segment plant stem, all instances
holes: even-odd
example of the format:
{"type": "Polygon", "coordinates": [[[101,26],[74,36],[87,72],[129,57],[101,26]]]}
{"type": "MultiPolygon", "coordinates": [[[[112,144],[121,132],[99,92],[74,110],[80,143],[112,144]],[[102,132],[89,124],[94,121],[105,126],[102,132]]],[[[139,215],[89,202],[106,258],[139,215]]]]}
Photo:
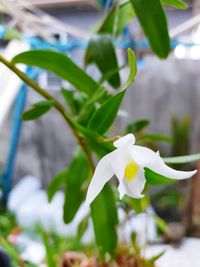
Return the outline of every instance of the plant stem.
{"type": "Polygon", "coordinates": [[[54,100],[54,103],[55,101],[54,107],[60,114],[65,120],[69,126],[77,140],[79,144],[82,148],[86,155],[88,159],[88,161],[92,171],[95,169],[91,154],[83,138],[77,131],[73,124],[71,117],[70,117],[61,103],[45,90],[42,88],[34,81],[27,76],[20,70],[11,62],[6,59],[1,55],[0,56],[0,62],[1,62],[6,66],[13,72],[24,82],[38,93],[48,100],[54,100]]]}

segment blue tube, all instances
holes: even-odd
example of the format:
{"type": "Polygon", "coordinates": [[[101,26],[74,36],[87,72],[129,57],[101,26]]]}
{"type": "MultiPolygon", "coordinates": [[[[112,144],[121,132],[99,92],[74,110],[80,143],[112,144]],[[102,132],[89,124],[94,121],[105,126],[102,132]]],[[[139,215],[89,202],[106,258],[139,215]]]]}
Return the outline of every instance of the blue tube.
{"type": "MultiPolygon", "coordinates": [[[[9,151],[4,173],[2,175],[2,184],[3,190],[2,201],[4,205],[6,205],[9,193],[12,185],[13,177],[14,170],[16,157],[20,136],[22,124],[21,117],[22,113],[23,113],[26,101],[27,91],[27,85],[23,84],[20,89],[19,93],[16,100],[15,106],[13,112],[11,130],[11,138],[9,151]]],[[[40,71],[36,70],[31,69],[33,68],[28,67],[26,72],[27,76],[28,76],[33,79],[36,78],[40,71]]]]}

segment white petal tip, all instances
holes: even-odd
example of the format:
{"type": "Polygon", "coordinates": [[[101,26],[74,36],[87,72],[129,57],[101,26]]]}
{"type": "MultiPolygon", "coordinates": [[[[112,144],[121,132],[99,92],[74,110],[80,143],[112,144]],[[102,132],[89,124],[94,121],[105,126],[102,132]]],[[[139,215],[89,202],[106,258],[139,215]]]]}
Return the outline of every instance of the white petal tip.
{"type": "Polygon", "coordinates": [[[195,170],[193,171],[184,172],[184,173],[186,176],[181,179],[187,179],[192,177],[199,171],[195,170]]]}
{"type": "Polygon", "coordinates": [[[132,134],[128,134],[124,136],[119,139],[112,144],[117,148],[129,145],[133,145],[135,142],[135,136],[132,134]]]}
{"type": "Polygon", "coordinates": [[[160,158],[160,151],[157,151],[156,153],[160,158]]]}
{"type": "Polygon", "coordinates": [[[195,175],[198,171],[199,170],[194,170],[193,172],[192,170],[192,175],[191,176],[195,175]]]}

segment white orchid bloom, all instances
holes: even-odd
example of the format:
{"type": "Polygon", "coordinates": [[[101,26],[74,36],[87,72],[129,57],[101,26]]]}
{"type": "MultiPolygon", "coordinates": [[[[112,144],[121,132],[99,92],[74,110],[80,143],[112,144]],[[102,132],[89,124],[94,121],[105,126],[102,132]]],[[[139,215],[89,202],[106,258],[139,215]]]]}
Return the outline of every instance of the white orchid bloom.
{"type": "Polygon", "coordinates": [[[160,158],[159,152],[155,152],[145,147],[134,145],[135,141],[135,138],[133,134],[128,134],[114,142],[115,150],[105,156],[99,161],[88,189],[86,200],[87,205],[90,205],[103,188],[106,183],[114,176],[115,174],[119,182],[118,190],[121,198],[126,194],[131,197],[138,198],[143,197],[142,192],[144,188],[146,182],[144,169],[146,167],[159,174],[168,177],[172,179],[184,179],[188,178],[192,176],[196,173],[196,170],[192,171],[178,171],[171,168],[166,165],[161,157],[160,158]]]}

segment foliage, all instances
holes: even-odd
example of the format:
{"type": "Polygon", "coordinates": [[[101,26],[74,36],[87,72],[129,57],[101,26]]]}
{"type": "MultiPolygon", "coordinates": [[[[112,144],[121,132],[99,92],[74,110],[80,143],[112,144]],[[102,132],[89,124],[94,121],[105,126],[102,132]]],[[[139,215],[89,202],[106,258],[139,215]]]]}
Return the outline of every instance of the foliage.
{"type": "MultiPolygon", "coordinates": [[[[91,38],[88,44],[87,50],[85,54],[85,65],[87,65],[93,63],[97,65],[103,76],[110,72],[116,69],[118,69],[118,64],[116,55],[113,42],[111,37],[104,35],[106,36],[101,35],[103,36],[96,36],[95,38],[91,38]],[[105,62],[105,58],[107,59],[105,62]]],[[[108,81],[113,88],[118,88],[120,85],[120,79],[119,74],[120,73],[116,72],[114,74],[109,77],[108,76],[108,81]]]]}
{"type": "Polygon", "coordinates": [[[167,25],[167,22],[164,11],[160,2],[160,0],[131,0],[134,9],[140,23],[144,31],[144,32],[148,38],[152,49],[160,58],[165,58],[168,56],[170,49],[170,42],[167,25]]]}
{"type": "MultiPolygon", "coordinates": [[[[68,124],[77,141],[76,152],[70,164],[61,172],[52,179],[48,189],[48,194],[50,202],[57,190],[64,186],[65,193],[64,220],[67,224],[72,221],[85,198],[85,193],[94,169],[93,158],[105,155],[113,150],[111,132],[122,102],[128,89],[134,81],[137,71],[137,61],[133,51],[128,48],[128,66],[130,70],[126,82],[121,85],[120,72],[122,68],[119,64],[115,47],[115,36],[119,36],[132,19],[137,17],[153,51],[159,58],[166,58],[170,51],[170,42],[166,17],[163,5],[168,5],[182,9],[186,5],[179,0],[162,1],[158,0],[126,0],[121,2],[116,1],[109,11],[96,31],[96,35],[89,40],[84,60],[86,66],[92,63],[98,67],[100,74],[100,79],[96,80],[88,74],[86,70],[75,64],[69,56],[59,52],[50,50],[33,50],[22,53],[14,57],[11,63],[1,60],[9,67],[25,82],[43,96],[47,100],[33,104],[32,108],[24,113],[22,117],[25,120],[33,120],[38,118],[55,108],[68,124]],[[53,73],[70,84],[69,89],[61,88],[60,92],[65,101],[65,106],[37,84],[32,81],[18,70],[15,65],[19,63],[34,66],[53,73]]],[[[108,252],[112,257],[116,255],[117,241],[117,229],[118,220],[115,194],[108,183],[99,195],[91,205],[91,216],[93,223],[96,243],[101,259],[104,260],[108,252]]],[[[172,142],[171,138],[160,134],[146,133],[146,128],[150,122],[144,119],[139,121],[133,120],[122,133],[132,132],[137,135],[139,143],[155,145],[155,141],[172,142]]],[[[145,175],[147,182],[147,187],[171,183],[175,181],[158,174],[146,168],[145,175]]],[[[46,248],[48,267],[55,266],[52,254],[56,247],[54,243],[46,233],[42,237],[46,248]]],[[[138,212],[142,212],[149,202],[143,203],[139,200],[131,200],[124,199],[124,204],[138,212]]],[[[177,158],[165,158],[166,162],[175,163],[184,163],[199,159],[199,155],[177,158]]],[[[174,122],[174,136],[179,139],[179,128],[174,122]]],[[[79,237],[83,234],[87,220],[79,229],[79,237]]],[[[154,257],[148,264],[151,265],[158,257],[154,257]]],[[[161,221],[157,220],[160,225],[164,227],[161,221]]]]}
{"type": "Polygon", "coordinates": [[[21,254],[24,248],[23,240],[20,244],[15,243],[15,239],[20,239],[20,234],[27,238],[27,242],[32,240],[31,239],[34,232],[34,240],[39,243],[43,244],[46,251],[46,256],[44,260],[48,267],[54,267],[58,265],[61,261],[63,254],[67,251],[78,250],[76,251],[82,250],[86,252],[91,256],[92,250],[92,243],[85,245],[80,241],[80,236],[83,230],[79,230],[80,234],[76,237],[66,237],[60,236],[52,232],[46,232],[41,226],[37,225],[32,229],[27,229],[19,228],[16,223],[13,215],[9,212],[1,211],[1,215],[0,228],[1,232],[0,237],[0,245],[4,252],[5,252],[10,256],[11,260],[12,266],[27,267],[37,267],[38,265],[26,260],[22,259],[21,254]],[[12,234],[14,237],[14,242],[9,238],[12,234]],[[10,223],[7,222],[10,220],[10,223]]]}

